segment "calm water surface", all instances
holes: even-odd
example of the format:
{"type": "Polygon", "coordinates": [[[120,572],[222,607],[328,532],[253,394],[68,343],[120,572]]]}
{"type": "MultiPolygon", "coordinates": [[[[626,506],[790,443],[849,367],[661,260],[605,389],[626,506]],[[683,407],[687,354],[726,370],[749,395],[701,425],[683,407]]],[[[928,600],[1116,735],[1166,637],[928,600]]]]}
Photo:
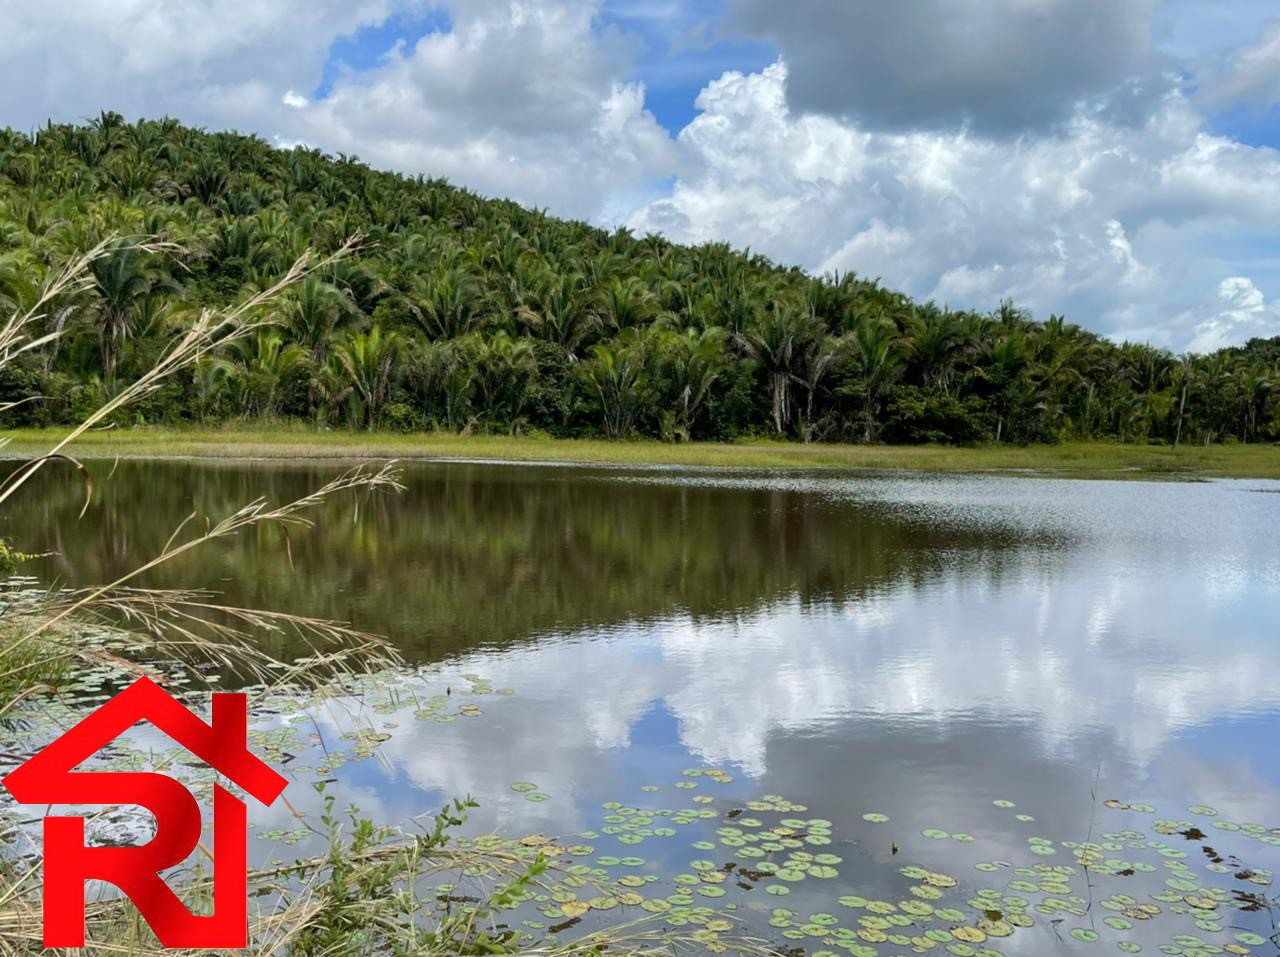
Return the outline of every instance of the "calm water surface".
{"type": "MultiPolygon", "coordinates": [[[[684,806],[692,795],[711,794],[721,812],[762,794],[783,795],[835,827],[834,849],[846,859],[835,892],[900,899],[906,882],[895,866],[920,859],[972,874],[975,861],[1026,862],[1029,837],[1077,841],[1135,825],[1128,814],[1100,809],[1103,798],[1149,803],[1176,820],[1189,804],[1211,805],[1232,821],[1280,825],[1280,482],[1117,483],[974,476],[726,473],[433,463],[406,467],[404,495],[348,498],[323,509],[314,529],[283,538],[266,529],[205,551],[147,583],[215,588],[235,602],[339,619],[391,638],[411,663],[441,665],[440,682],[465,689],[470,673],[514,694],[484,696],[482,720],[395,720],[380,761],[353,762],[337,771],[341,792],[383,821],[410,821],[454,795],[476,795],[475,829],[562,834],[608,826],[606,801],[639,807],[684,806]],[[684,768],[721,767],[734,779],[722,785],[681,775],[684,768]],[[551,799],[533,804],[509,785],[532,781],[551,799]],[[973,844],[924,838],[931,828],[975,835],[973,844]],[[992,800],[1009,800],[1036,821],[1020,821],[992,800]],[[865,812],[888,813],[890,824],[867,824],[865,812]]],[[[79,521],[79,487],[52,474],[2,521],[25,551],[55,551],[34,573],[71,585],[108,580],[156,550],[189,512],[218,517],[260,494],[276,502],[300,495],[336,472],[335,465],[130,463],[121,463],[79,521]]],[[[662,874],[685,868],[688,846],[649,839],[638,852],[603,837],[598,846],[643,855],[662,874]]],[[[1273,844],[1248,846],[1254,863],[1278,864],[1273,844]]],[[[812,879],[788,899],[788,907],[816,892],[812,879]]],[[[1053,949],[1055,939],[1011,949],[1053,949]]]]}

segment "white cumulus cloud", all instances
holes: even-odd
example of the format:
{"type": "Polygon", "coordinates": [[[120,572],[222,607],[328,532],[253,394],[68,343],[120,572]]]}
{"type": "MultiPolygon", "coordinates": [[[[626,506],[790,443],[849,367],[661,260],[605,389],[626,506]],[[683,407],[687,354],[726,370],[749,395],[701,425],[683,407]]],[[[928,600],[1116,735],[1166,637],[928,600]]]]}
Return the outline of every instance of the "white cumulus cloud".
{"type": "Polygon", "coordinates": [[[1268,302],[1263,293],[1250,278],[1236,276],[1223,279],[1217,290],[1217,310],[1196,325],[1191,347],[1194,351],[1207,352],[1255,337],[1267,337],[1280,335],[1280,300],[1268,302]]]}
{"type": "MultiPolygon", "coordinates": [[[[636,211],[630,225],[695,242],[723,238],[817,271],[852,270],[954,307],[989,308],[1008,295],[1044,314],[1056,311],[1098,331],[1184,348],[1195,336],[1198,308],[1224,275],[1213,244],[1225,231],[1236,241],[1266,242],[1280,213],[1280,152],[1210,135],[1187,97],[1170,91],[1141,125],[1114,122],[1081,112],[1056,136],[1025,136],[1013,142],[964,131],[873,132],[845,119],[791,111],[786,96],[789,68],[781,61],[756,74],[728,74],[708,87],[698,101],[703,112],[678,136],[683,171],[669,194],[636,211]]],[[[1258,281],[1280,282],[1280,270],[1273,263],[1258,281]]]]}

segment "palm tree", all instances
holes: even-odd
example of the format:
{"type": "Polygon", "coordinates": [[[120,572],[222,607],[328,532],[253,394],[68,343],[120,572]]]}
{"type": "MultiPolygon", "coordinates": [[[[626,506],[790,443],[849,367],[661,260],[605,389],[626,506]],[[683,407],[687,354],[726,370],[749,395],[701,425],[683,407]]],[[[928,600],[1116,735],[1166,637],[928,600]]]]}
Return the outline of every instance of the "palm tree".
{"type": "Polygon", "coordinates": [[[366,428],[372,428],[376,422],[378,413],[389,397],[395,364],[402,348],[402,339],[397,332],[383,333],[381,326],[376,324],[366,332],[351,331],[334,349],[335,358],[349,378],[350,383],[364,406],[366,428]]]}
{"type": "Polygon", "coordinates": [[[472,394],[475,383],[475,368],[470,354],[472,342],[469,338],[430,341],[418,335],[411,343],[407,368],[409,378],[421,397],[428,414],[432,414],[437,395],[442,401],[445,427],[452,431],[459,431],[469,413],[472,394]]]}
{"type": "Polygon", "coordinates": [[[509,430],[514,432],[518,425],[523,408],[528,398],[530,386],[537,372],[537,362],[532,343],[527,340],[514,338],[504,330],[487,339],[479,339],[475,355],[479,386],[484,402],[485,414],[492,424],[504,419],[508,424],[509,430]]]}
{"type": "Polygon", "coordinates": [[[942,395],[950,394],[956,379],[956,367],[968,358],[973,347],[974,337],[971,325],[956,314],[922,306],[908,321],[905,347],[912,362],[919,368],[922,384],[928,389],[942,395]]]}
{"type": "Polygon", "coordinates": [[[201,421],[208,421],[213,413],[218,407],[220,399],[225,395],[227,385],[235,377],[236,367],[231,361],[217,357],[207,357],[197,362],[192,371],[192,391],[197,413],[201,421]]]}
{"type": "Polygon", "coordinates": [[[1024,384],[1019,377],[1030,362],[1031,351],[1025,335],[1020,329],[1007,327],[992,340],[984,344],[984,355],[974,374],[990,386],[990,400],[997,415],[996,442],[1001,441],[1010,412],[1016,403],[1016,397],[1023,389],[1024,384]]]}
{"type": "Polygon", "coordinates": [[[875,441],[879,434],[883,409],[890,389],[902,375],[904,364],[899,345],[897,328],[893,322],[878,315],[862,315],[858,320],[848,339],[852,353],[856,358],[863,402],[861,417],[862,441],[868,443],[875,441]]]}
{"type": "Polygon", "coordinates": [[[825,379],[832,370],[849,352],[849,341],[846,337],[823,336],[810,339],[803,346],[799,373],[793,375],[793,381],[805,389],[806,397],[801,432],[805,442],[812,441],[819,430],[815,414],[815,401],[825,379]]]}
{"type": "Polygon", "coordinates": [[[646,365],[649,357],[648,345],[636,329],[629,329],[609,344],[592,345],[590,358],[582,364],[582,374],[592,390],[599,404],[602,418],[602,429],[607,438],[618,438],[631,434],[648,392],[649,385],[646,365]]]}
{"type": "Polygon", "coordinates": [[[1256,436],[1266,419],[1266,411],[1276,386],[1276,375],[1260,363],[1239,368],[1236,373],[1243,414],[1242,429],[1242,440],[1248,443],[1250,436],[1256,436]]]}
{"type": "Polygon", "coordinates": [[[113,380],[122,341],[129,337],[136,314],[142,302],[159,290],[162,285],[149,269],[146,255],[134,244],[122,240],[113,244],[112,251],[92,262],[90,266],[96,298],[93,308],[96,320],[104,379],[113,380]]]}
{"type": "Polygon", "coordinates": [[[558,274],[546,274],[527,302],[518,307],[516,314],[518,320],[532,335],[556,344],[569,362],[576,361],[582,346],[602,325],[599,316],[587,308],[585,280],[578,272],[558,274]]]}
{"type": "Polygon", "coordinates": [[[612,330],[619,331],[640,326],[646,322],[652,314],[656,298],[643,282],[636,277],[614,278],[599,290],[598,297],[597,315],[602,323],[612,330]]]}
{"type": "Polygon", "coordinates": [[[772,402],[772,416],[775,432],[782,436],[791,420],[790,384],[795,380],[802,361],[804,348],[818,332],[817,324],[806,315],[775,301],[772,309],[756,325],[744,332],[735,335],[734,340],[743,353],[756,362],[766,377],[772,402]]]}
{"type": "Polygon", "coordinates": [[[725,348],[728,338],[725,330],[715,327],[701,330],[691,328],[669,333],[659,341],[666,373],[676,390],[677,416],[676,435],[684,441],[691,440],[694,425],[706,401],[710,388],[730,362],[725,348]]]}
{"type": "Polygon", "coordinates": [[[411,313],[430,339],[448,339],[460,337],[480,327],[486,318],[484,302],[477,283],[469,274],[459,269],[448,269],[433,277],[416,278],[411,287],[409,295],[411,313]]]}
{"type": "Polygon", "coordinates": [[[336,287],[317,276],[312,276],[305,279],[283,303],[283,318],[295,341],[302,345],[317,368],[325,364],[332,337],[346,323],[358,315],[351,300],[336,287]]]}
{"type": "Polygon", "coordinates": [[[234,375],[240,386],[242,411],[245,417],[258,416],[269,418],[276,414],[280,386],[290,374],[307,362],[306,352],[297,343],[287,343],[282,333],[275,329],[263,329],[255,337],[243,339],[236,343],[233,364],[235,368],[234,375]]]}

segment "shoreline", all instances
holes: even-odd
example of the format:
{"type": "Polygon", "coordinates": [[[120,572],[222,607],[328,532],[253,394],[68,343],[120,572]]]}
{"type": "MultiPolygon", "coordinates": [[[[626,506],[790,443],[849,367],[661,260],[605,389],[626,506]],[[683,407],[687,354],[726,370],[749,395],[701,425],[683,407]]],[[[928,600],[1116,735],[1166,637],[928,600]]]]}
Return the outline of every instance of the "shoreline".
{"type": "MultiPolygon", "coordinates": [[[[621,441],[442,434],[358,433],[293,428],[181,429],[142,428],[88,433],[67,450],[80,459],[147,458],[218,460],[397,460],[513,464],[756,469],[777,471],[822,470],[987,473],[1041,477],[1192,480],[1213,478],[1280,479],[1280,447],[1267,445],[1187,446],[1180,448],[1094,443],[1020,447],[876,446],[762,441],[671,444],[649,440],[621,441]]],[[[45,453],[66,433],[58,429],[9,431],[0,458],[19,459],[45,453]]]]}

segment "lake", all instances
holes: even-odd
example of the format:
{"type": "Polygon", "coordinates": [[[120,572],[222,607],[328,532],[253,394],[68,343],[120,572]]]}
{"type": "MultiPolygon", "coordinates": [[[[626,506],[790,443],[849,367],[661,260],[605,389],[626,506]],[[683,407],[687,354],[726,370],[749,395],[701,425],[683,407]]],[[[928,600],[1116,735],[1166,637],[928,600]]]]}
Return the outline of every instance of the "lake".
{"type": "MultiPolygon", "coordinates": [[[[541,834],[587,846],[606,870],[630,868],[677,899],[712,887],[700,902],[734,907],[750,931],[811,952],[829,945],[857,953],[1028,953],[1163,946],[1166,953],[1252,952],[1273,930],[1269,913],[1236,893],[1267,895],[1280,852],[1280,482],[1096,482],[984,475],[773,473],[435,463],[405,465],[403,495],[349,496],[320,508],[310,530],[258,530],[173,564],[146,584],[216,589],[230,602],[341,620],[390,639],[406,659],[403,674],[368,689],[367,714],[382,740],[373,760],[295,757],[295,775],[330,775],[341,805],[353,800],[377,821],[408,824],[454,796],[475,795],[470,833],[541,834]],[[954,934],[985,900],[988,935],[954,934]],[[1155,899],[1158,920],[1129,904],[1155,899]]],[[[54,553],[23,570],[71,586],[110,580],[158,550],[190,512],[218,518],[260,495],[277,502],[296,498],[341,470],[335,464],[125,462],[95,464],[95,500],[82,519],[79,481],[51,470],[3,516],[5,530],[25,551],[54,553]]],[[[314,742],[341,749],[346,719],[322,716],[305,727],[314,742]]],[[[268,846],[297,825],[279,808],[253,815],[268,846]]],[[[277,653],[304,653],[277,636],[277,653]]],[[[294,806],[315,805],[301,786],[294,806]]]]}

